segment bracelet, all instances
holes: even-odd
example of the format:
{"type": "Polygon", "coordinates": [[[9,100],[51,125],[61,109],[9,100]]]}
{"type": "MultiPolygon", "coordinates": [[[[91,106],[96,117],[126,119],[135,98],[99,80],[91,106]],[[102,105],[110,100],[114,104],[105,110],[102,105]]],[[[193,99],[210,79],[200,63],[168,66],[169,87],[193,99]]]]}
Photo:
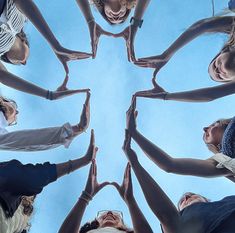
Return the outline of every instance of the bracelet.
{"type": "Polygon", "coordinates": [[[92,198],[91,194],[90,194],[86,191],[85,190],[83,191],[81,196],[85,196],[86,197],[90,200],[92,200],[92,198]]]}
{"type": "Polygon", "coordinates": [[[131,17],[130,21],[131,25],[141,28],[143,23],[143,20],[140,20],[133,17],[131,17]]]}
{"type": "Polygon", "coordinates": [[[46,99],[53,100],[53,92],[48,90],[47,89],[46,99]]]}
{"type": "Polygon", "coordinates": [[[73,165],[71,159],[70,161],[69,159],[68,164],[69,162],[68,167],[69,165],[68,169],[67,174],[70,174],[73,170],[73,165]]]}
{"type": "Polygon", "coordinates": [[[89,202],[89,200],[81,196],[80,198],[79,196],[79,200],[81,200],[85,201],[86,204],[90,203],[89,202]]]}
{"type": "Polygon", "coordinates": [[[88,20],[87,23],[87,24],[91,24],[90,23],[95,21],[93,17],[92,19],[88,20]]]}

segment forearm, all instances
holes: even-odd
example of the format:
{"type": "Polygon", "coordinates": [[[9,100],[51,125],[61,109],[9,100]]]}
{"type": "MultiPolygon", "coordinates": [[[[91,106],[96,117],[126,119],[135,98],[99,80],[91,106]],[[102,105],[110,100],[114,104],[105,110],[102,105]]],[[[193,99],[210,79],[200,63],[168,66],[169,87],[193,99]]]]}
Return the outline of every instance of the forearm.
{"type": "Polygon", "coordinates": [[[216,99],[224,97],[235,93],[235,82],[231,82],[219,86],[206,88],[203,88],[190,91],[181,92],[171,93],[167,93],[164,98],[166,100],[171,100],[189,102],[205,102],[212,101],[216,99]]]}
{"type": "Polygon", "coordinates": [[[91,21],[94,18],[91,11],[90,5],[88,1],[89,0],[76,0],[78,5],[82,12],[87,22],[91,21]]]}
{"type": "Polygon", "coordinates": [[[82,218],[84,214],[87,204],[87,202],[82,199],[79,198],[79,199],[76,204],[70,212],[64,221],[58,233],[78,233],[79,231],[80,226],[82,218]]]}
{"type": "Polygon", "coordinates": [[[135,8],[134,17],[136,19],[141,20],[143,16],[146,9],[147,8],[150,1],[151,0],[137,0],[137,4],[135,8]]]}
{"type": "Polygon", "coordinates": [[[88,161],[83,157],[81,157],[81,158],[73,160],[67,161],[69,162],[61,163],[56,165],[57,175],[58,178],[68,174],[75,171],[76,170],[77,170],[82,167],[87,165],[88,163],[88,161]]]}
{"type": "Polygon", "coordinates": [[[57,40],[51,30],[35,3],[31,0],[14,0],[15,3],[17,7],[34,25],[37,29],[43,36],[46,39],[53,49],[55,49],[59,46],[60,46],[59,42],[57,40]]]}
{"type": "Polygon", "coordinates": [[[195,23],[191,26],[173,43],[163,54],[166,58],[166,59],[170,59],[175,53],[177,51],[191,41],[197,37],[205,33],[210,32],[221,32],[230,31],[232,26],[233,21],[233,17],[216,17],[214,18],[204,19],[199,21],[195,23]]]}
{"type": "Polygon", "coordinates": [[[38,86],[24,80],[7,71],[1,70],[0,71],[0,82],[5,85],[14,89],[30,94],[42,97],[42,98],[46,98],[47,96],[47,90],[44,89],[38,86]]]}
{"type": "Polygon", "coordinates": [[[139,207],[134,197],[130,200],[128,200],[128,203],[127,203],[129,211],[130,212],[133,225],[134,231],[136,233],[153,233],[153,232],[150,226],[142,212],[139,207]]]}
{"type": "Polygon", "coordinates": [[[153,212],[162,224],[168,226],[170,230],[171,229],[177,229],[179,224],[179,215],[177,209],[168,197],[160,187],[140,164],[138,160],[134,160],[136,161],[130,161],[135,174],[139,182],[147,202],[149,206],[152,210],[153,212]]]}
{"type": "Polygon", "coordinates": [[[162,169],[168,172],[172,170],[172,159],[169,155],[154,144],[142,135],[139,131],[135,130],[132,134],[131,133],[132,137],[141,148],[148,157],[156,164],[162,169]]]}

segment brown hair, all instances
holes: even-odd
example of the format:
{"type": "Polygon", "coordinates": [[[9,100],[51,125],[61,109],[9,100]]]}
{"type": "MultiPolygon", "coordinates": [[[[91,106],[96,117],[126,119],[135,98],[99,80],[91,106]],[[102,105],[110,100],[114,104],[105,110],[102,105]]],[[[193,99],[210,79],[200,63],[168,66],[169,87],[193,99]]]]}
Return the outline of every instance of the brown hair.
{"type": "Polygon", "coordinates": [[[33,212],[34,208],[33,206],[35,198],[37,197],[35,196],[29,196],[31,197],[26,196],[22,196],[21,200],[21,204],[23,207],[23,214],[29,216],[31,216],[33,212]]]}
{"type": "MultiPolygon", "coordinates": [[[[228,118],[230,119],[220,119],[215,122],[215,123],[219,123],[219,125],[223,128],[224,132],[225,130],[232,119],[233,118],[228,118]]],[[[216,145],[212,144],[206,144],[209,150],[213,152],[214,153],[219,153],[221,149],[221,145],[220,144],[216,145]]]]}

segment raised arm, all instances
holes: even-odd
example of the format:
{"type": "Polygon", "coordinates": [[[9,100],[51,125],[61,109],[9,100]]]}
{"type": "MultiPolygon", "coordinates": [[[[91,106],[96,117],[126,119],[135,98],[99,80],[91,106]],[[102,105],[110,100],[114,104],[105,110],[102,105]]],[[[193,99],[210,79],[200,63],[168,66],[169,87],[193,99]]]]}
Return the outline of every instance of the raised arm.
{"type": "Polygon", "coordinates": [[[101,184],[98,184],[97,179],[97,169],[96,164],[94,159],[90,168],[90,170],[85,189],[75,205],[66,218],[60,228],[59,233],[78,233],[80,228],[80,226],[86,207],[92,199],[102,188],[108,184],[108,182],[105,182],[101,184]]]}
{"type": "Polygon", "coordinates": [[[17,90],[23,92],[37,96],[51,100],[54,100],[66,97],[74,94],[81,93],[85,93],[89,91],[89,89],[82,89],[70,90],[66,87],[68,80],[68,76],[66,76],[64,81],[62,85],[55,91],[50,91],[42,88],[34,84],[24,80],[17,76],[7,71],[3,64],[0,61],[0,83],[17,90]]]}
{"type": "Polygon", "coordinates": [[[147,172],[140,164],[135,153],[130,146],[131,138],[128,132],[126,130],[126,135],[123,147],[123,149],[132,167],[139,182],[147,202],[149,206],[153,212],[159,220],[163,226],[166,233],[173,233],[178,232],[180,225],[180,217],[176,208],[169,198],[160,187],[147,172]]]}
{"type": "Polygon", "coordinates": [[[144,67],[149,67],[156,68],[158,72],[162,66],[163,67],[178,50],[187,44],[194,39],[203,34],[206,33],[216,32],[229,33],[231,30],[234,18],[235,17],[212,17],[214,18],[209,18],[201,20],[195,23],[191,26],[176,40],[169,46],[169,48],[164,51],[161,55],[143,58],[138,59],[138,63],[137,61],[136,64],[144,67]]]}
{"type": "Polygon", "coordinates": [[[137,143],[148,157],[158,166],[162,169],[167,172],[185,175],[190,175],[206,177],[225,176],[233,175],[229,170],[225,169],[217,169],[216,166],[218,163],[211,159],[204,160],[187,158],[174,158],[172,157],[160,148],[154,144],[142,135],[136,128],[136,119],[137,115],[134,109],[133,104],[127,113],[127,128],[130,132],[131,136],[137,143]]]}
{"type": "Polygon", "coordinates": [[[88,0],[76,0],[85,18],[86,19],[90,34],[92,50],[92,57],[95,58],[96,56],[99,39],[100,36],[103,35],[112,36],[113,34],[102,29],[101,26],[96,23],[91,11],[90,5],[88,0]]]}
{"type": "Polygon", "coordinates": [[[130,213],[135,233],[153,233],[153,232],[150,226],[142,212],[139,207],[134,197],[133,192],[131,174],[131,167],[129,163],[128,163],[126,168],[125,170],[123,182],[121,186],[117,183],[115,182],[111,183],[118,191],[120,195],[123,199],[127,205],[130,213]]]}
{"type": "Polygon", "coordinates": [[[62,47],[52,32],[50,28],[35,3],[31,0],[14,0],[15,3],[17,7],[34,25],[43,36],[48,42],[54,51],[56,55],[60,61],[63,65],[66,72],[67,73],[69,72],[68,68],[67,63],[69,60],[82,59],[88,58],[92,55],[91,54],[80,52],[69,50],[62,47]]]}
{"type": "Polygon", "coordinates": [[[154,88],[149,90],[144,91],[140,91],[135,94],[135,96],[140,97],[159,99],[166,100],[172,100],[186,102],[207,102],[227,96],[235,93],[235,82],[231,82],[217,86],[214,87],[204,88],[188,91],[171,93],[167,92],[156,83],[155,78],[153,78],[153,80],[154,88]]]}

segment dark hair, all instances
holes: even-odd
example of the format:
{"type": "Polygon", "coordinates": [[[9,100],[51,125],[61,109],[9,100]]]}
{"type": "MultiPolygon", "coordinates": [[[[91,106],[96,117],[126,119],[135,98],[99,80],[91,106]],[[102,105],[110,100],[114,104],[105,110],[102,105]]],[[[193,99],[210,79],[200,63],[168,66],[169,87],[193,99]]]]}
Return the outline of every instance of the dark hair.
{"type": "MultiPolygon", "coordinates": [[[[30,47],[28,39],[26,34],[22,29],[21,32],[15,35],[22,40],[24,42],[25,42],[28,47],[30,47]]],[[[5,53],[4,54],[0,56],[0,60],[7,63],[15,65],[13,64],[15,63],[13,63],[9,60],[7,56],[7,52],[5,53]]]]}
{"type": "MultiPolygon", "coordinates": [[[[99,12],[108,23],[112,25],[116,25],[115,23],[111,22],[110,21],[106,15],[104,11],[104,2],[101,0],[92,0],[92,2],[95,6],[99,12]]],[[[123,17],[121,23],[118,24],[120,24],[125,22],[125,21],[128,17],[131,11],[131,9],[127,9],[126,13],[123,17]]]]}
{"type": "MultiPolygon", "coordinates": [[[[80,228],[79,233],[86,233],[91,230],[98,229],[100,225],[98,221],[96,219],[94,220],[86,223],[80,228]]],[[[134,231],[127,228],[128,227],[124,227],[120,228],[120,227],[116,229],[123,231],[127,233],[134,233],[134,231]]]]}

